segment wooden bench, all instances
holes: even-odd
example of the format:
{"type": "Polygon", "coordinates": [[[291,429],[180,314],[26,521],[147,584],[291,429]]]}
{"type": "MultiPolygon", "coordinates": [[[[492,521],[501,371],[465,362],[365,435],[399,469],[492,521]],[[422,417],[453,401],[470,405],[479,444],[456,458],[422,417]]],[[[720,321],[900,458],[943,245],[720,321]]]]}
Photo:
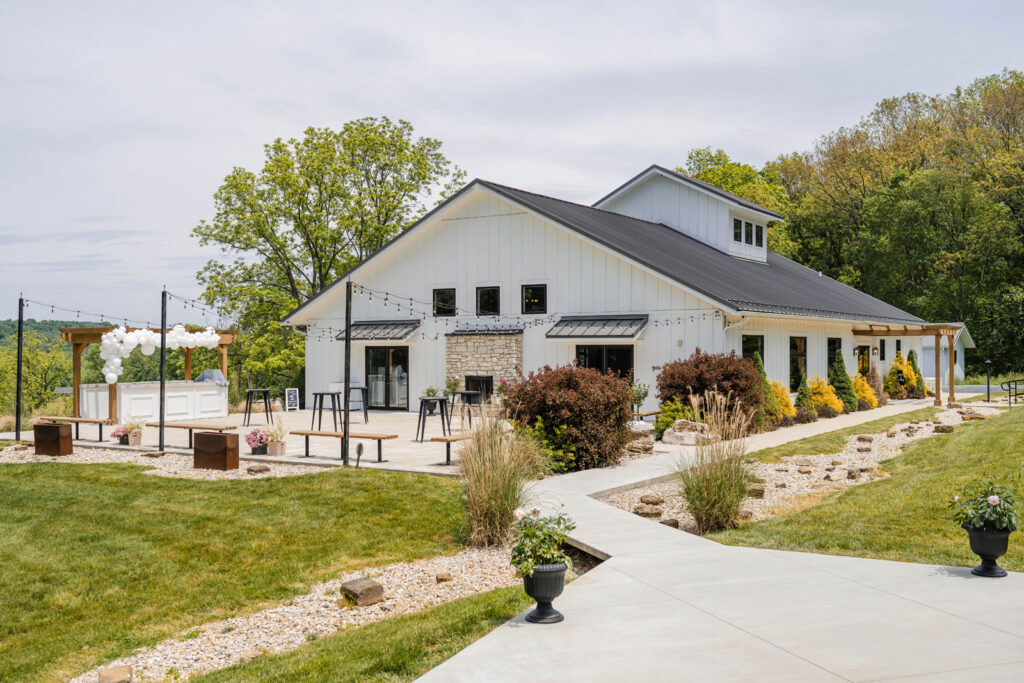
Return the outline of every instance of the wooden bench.
{"type": "Polygon", "coordinates": [[[446,458],[445,465],[451,465],[451,444],[455,442],[471,439],[474,435],[473,433],[462,433],[462,434],[442,436],[430,438],[432,442],[445,443],[446,449],[446,458]]]}
{"type": "MultiPolygon", "coordinates": [[[[188,448],[193,448],[193,431],[206,431],[222,433],[228,431],[232,431],[238,427],[235,425],[213,425],[197,423],[169,423],[165,422],[163,427],[167,428],[188,429],[188,448]]],[[[159,428],[160,422],[148,422],[145,426],[159,428]]]]}
{"type": "MultiPolygon", "coordinates": [[[[292,434],[304,436],[305,442],[305,455],[302,457],[310,457],[309,441],[310,437],[331,437],[341,439],[345,437],[344,432],[311,430],[291,430],[292,434]]],[[[380,434],[358,433],[350,433],[349,438],[354,439],[375,440],[377,443],[377,463],[386,462],[382,457],[382,444],[383,440],[390,440],[399,438],[397,434],[380,434]]]]}
{"type": "Polygon", "coordinates": [[[651,410],[653,411],[635,412],[634,414],[639,420],[645,417],[659,415],[661,411],[659,410],[651,410]]]}
{"type": "Polygon", "coordinates": [[[79,440],[79,428],[80,424],[95,424],[99,427],[98,441],[102,443],[103,439],[102,427],[105,425],[111,425],[115,424],[114,420],[102,418],[64,417],[60,416],[42,416],[38,418],[52,424],[67,423],[74,424],[75,428],[75,440],[79,440]]]}

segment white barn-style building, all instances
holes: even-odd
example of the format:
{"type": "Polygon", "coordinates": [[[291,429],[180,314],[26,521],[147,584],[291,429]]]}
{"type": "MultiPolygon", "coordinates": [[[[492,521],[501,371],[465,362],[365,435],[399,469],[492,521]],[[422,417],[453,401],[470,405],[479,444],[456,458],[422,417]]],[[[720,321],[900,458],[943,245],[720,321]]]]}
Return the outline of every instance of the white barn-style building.
{"type": "Polygon", "coordinates": [[[718,188],[654,165],[589,207],[480,180],[471,182],[355,268],[287,316],[283,322],[306,335],[306,405],[314,391],[326,391],[344,379],[345,281],[353,280],[352,381],[367,385],[370,408],[414,410],[427,387],[442,389],[449,378],[484,392],[497,381],[549,365],[571,363],[632,374],[635,380],[653,387],[644,409],[656,408],[654,385],[657,370],[668,361],[689,357],[697,347],[710,352],[762,353],[768,376],[794,388],[801,374],[826,376],[833,354],[842,353],[850,373],[874,360],[883,374],[897,351],[922,353],[921,335],[927,324],[921,319],[767,250],[767,225],[784,217],[718,188]]]}

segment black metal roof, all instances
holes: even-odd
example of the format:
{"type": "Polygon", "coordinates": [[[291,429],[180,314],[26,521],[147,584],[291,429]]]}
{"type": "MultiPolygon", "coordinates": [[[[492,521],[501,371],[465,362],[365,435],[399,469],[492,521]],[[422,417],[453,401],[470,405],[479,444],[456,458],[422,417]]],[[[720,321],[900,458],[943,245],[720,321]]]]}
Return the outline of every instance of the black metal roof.
{"type": "Polygon", "coordinates": [[[766,263],[734,257],[668,226],[528,192],[478,179],[479,184],[513,201],[677,282],[710,300],[736,311],[816,317],[884,323],[921,324],[923,320],[873,297],[770,251],[766,263]]]}
{"type": "Polygon", "coordinates": [[[482,323],[483,324],[466,325],[460,326],[445,336],[476,335],[509,335],[522,334],[524,330],[522,326],[515,324],[496,323],[492,324],[482,323]]]}
{"type": "Polygon", "coordinates": [[[626,314],[624,315],[608,315],[598,316],[594,315],[566,316],[561,317],[545,335],[550,338],[563,338],[567,337],[576,338],[586,337],[605,338],[633,338],[646,326],[648,319],[647,314],[626,314]]]}
{"type": "MultiPolygon", "coordinates": [[[[377,321],[367,321],[353,322],[351,329],[351,338],[358,341],[369,340],[387,340],[400,341],[404,340],[421,325],[421,320],[407,320],[377,321]]],[[[344,332],[337,334],[336,339],[344,340],[344,332]]]]}

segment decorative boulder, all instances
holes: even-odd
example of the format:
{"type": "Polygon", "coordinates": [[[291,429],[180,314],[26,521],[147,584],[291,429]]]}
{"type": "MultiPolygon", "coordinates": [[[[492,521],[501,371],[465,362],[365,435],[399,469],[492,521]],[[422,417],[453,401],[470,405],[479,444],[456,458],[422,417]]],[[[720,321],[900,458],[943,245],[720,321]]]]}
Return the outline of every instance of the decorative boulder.
{"type": "Polygon", "coordinates": [[[933,433],[953,433],[954,427],[951,425],[936,424],[933,428],[933,433]]]}
{"type": "Polygon", "coordinates": [[[634,507],[633,512],[640,516],[650,518],[659,518],[663,512],[657,507],[652,505],[640,504],[634,507]]]}
{"type": "Polygon", "coordinates": [[[641,503],[649,505],[661,505],[665,500],[661,497],[656,495],[650,494],[643,494],[640,499],[641,503]]]}
{"type": "Polygon", "coordinates": [[[362,577],[357,579],[351,580],[346,582],[341,585],[341,592],[345,597],[346,601],[357,606],[365,606],[374,604],[383,600],[384,598],[383,588],[381,584],[369,578],[362,577]]]}
{"type": "Polygon", "coordinates": [[[106,669],[101,671],[98,677],[98,683],[132,683],[133,677],[132,668],[129,666],[120,666],[106,669]]]}

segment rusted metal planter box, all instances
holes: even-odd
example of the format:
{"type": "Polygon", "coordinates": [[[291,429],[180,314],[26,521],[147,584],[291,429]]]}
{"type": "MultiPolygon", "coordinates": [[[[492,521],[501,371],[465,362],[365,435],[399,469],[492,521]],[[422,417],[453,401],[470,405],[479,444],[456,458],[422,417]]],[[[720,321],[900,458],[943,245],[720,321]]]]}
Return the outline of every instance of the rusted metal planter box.
{"type": "Polygon", "coordinates": [[[239,465],[239,456],[238,435],[229,433],[205,432],[195,432],[194,437],[194,468],[199,469],[229,470],[238,469],[239,465]]]}
{"type": "Polygon", "coordinates": [[[73,454],[72,433],[72,424],[38,424],[33,426],[35,451],[37,455],[56,456],[64,456],[73,454]]]}

